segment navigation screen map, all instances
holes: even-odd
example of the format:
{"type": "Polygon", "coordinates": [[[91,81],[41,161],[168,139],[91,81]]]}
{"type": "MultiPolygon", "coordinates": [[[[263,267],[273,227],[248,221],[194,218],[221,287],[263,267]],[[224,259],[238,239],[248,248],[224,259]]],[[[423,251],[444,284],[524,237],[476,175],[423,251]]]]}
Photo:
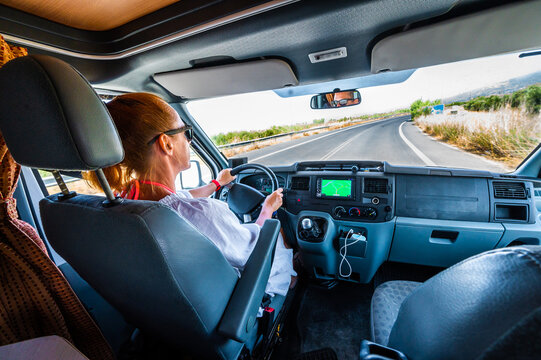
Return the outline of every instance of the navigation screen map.
{"type": "Polygon", "coordinates": [[[351,197],[352,184],[352,180],[341,180],[333,179],[335,180],[325,179],[321,179],[321,194],[326,197],[351,197]]]}

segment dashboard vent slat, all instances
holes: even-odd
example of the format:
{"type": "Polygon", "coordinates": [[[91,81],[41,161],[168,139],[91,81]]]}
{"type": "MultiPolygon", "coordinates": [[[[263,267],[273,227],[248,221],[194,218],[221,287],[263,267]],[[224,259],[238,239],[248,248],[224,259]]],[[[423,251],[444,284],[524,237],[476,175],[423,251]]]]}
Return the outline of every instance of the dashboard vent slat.
{"type": "Polygon", "coordinates": [[[309,190],[309,186],[310,178],[308,177],[293,177],[291,183],[291,189],[294,190],[309,190]]]}
{"type": "Polygon", "coordinates": [[[327,161],[325,162],[319,161],[314,161],[310,162],[304,162],[298,163],[297,171],[344,171],[351,172],[355,173],[360,171],[365,172],[382,172],[384,167],[383,163],[375,161],[353,162],[327,161]]]}
{"type": "Polygon", "coordinates": [[[524,183],[516,182],[493,182],[494,192],[494,197],[504,199],[527,199],[527,195],[524,183]]]}
{"type": "Polygon", "coordinates": [[[388,180],[386,179],[369,178],[365,178],[364,181],[364,192],[367,193],[379,193],[384,194],[388,193],[388,180]]]}

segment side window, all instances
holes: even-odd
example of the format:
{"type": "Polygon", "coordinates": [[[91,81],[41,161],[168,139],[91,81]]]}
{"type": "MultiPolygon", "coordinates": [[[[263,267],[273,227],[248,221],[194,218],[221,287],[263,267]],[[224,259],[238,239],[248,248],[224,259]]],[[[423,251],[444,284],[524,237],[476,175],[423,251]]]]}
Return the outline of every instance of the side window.
{"type": "MultiPolygon", "coordinates": [[[[103,191],[92,187],[84,180],[79,178],[62,175],[63,179],[67,186],[70,191],[74,191],[80,194],[95,195],[103,195],[103,191]]],[[[42,170],[38,170],[42,180],[49,194],[55,194],[60,192],[60,188],[59,188],[55,179],[50,171],[42,170]]]]}
{"type": "Polygon", "coordinates": [[[212,172],[210,166],[195,152],[191,149],[190,156],[190,168],[182,172],[177,176],[176,181],[176,185],[177,189],[182,189],[184,190],[191,189],[208,184],[212,179],[212,172]]]}

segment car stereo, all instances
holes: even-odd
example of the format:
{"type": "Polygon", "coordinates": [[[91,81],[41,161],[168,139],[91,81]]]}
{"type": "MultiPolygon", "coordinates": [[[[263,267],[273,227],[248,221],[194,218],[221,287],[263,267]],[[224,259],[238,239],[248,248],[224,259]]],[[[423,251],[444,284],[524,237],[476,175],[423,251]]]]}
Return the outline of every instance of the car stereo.
{"type": "Polygon", "coordinates": [[[316,181],[316,198],[348,199],[355,199],[355,179],[349,178],[336,178],[318,177],[316,181]]]}

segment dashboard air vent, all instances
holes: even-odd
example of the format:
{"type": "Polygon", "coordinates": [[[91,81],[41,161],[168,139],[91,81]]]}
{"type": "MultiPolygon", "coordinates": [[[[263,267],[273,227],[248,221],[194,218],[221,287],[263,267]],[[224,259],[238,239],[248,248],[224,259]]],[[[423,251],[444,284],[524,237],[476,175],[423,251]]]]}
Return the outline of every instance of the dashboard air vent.
{"type": "Polygon", "coordinates": [[[388,180],[384,178],[383,179],[375,178],[365,178],[364,181],[364,192],[367,193],[385,193],[389,192],[387,190],[388,180]]]}
{"type": "Polygon", "coordinates": [[[494,198],[513,199],[526,199],[527,197],[526,191],[524,183],[516,182],[493,182],[494,192],[494,198]]]}
{"type": "Polygon", "coordinates": [[[309,190],[309,186],[310,178],[308,177],[293,177],[292,180],[291,185],[291,189],[294,190],[309,190]]]}
{"type": "Polygon", "coordinates": [[[302,162],[298,163],[297,167],[297,171],[344,171],[356,173],[360,171],[363,172],[382,172],[384,167],[383,163],[374,161],[354,162],[330,161],[313,161],[311,162],[302,162]]]}

